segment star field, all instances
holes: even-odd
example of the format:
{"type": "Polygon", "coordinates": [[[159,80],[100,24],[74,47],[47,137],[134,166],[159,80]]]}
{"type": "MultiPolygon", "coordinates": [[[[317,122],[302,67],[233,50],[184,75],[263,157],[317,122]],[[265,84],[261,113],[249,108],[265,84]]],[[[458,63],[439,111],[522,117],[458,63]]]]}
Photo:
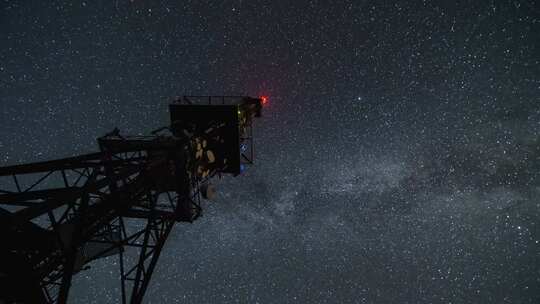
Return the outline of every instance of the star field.
{"type": "MultiPolygon", "coordinates": [[[[15,1],[0,2],[0,165],[5,165],[70,156],[97,150],[96,138],[117,127],[125,134],[145,134],[168,123],[167,104],[177,95],[269,95],[269,103],[254,126],[256,163],[238,178],[227,177],[217,181],[218,198],[204,204],[204,216],[192,224],[177,224],[167,242],[145,298],[145,303],[538,303],[540,299],[539,237],[540,203],[540,64],[539,36],[540,10],[534,1],[296,1],[15,1]]],[[[97,261],[75,277],[70,297],[71,303],[117,303],[120,289],[116,256],[97,261]]]]}

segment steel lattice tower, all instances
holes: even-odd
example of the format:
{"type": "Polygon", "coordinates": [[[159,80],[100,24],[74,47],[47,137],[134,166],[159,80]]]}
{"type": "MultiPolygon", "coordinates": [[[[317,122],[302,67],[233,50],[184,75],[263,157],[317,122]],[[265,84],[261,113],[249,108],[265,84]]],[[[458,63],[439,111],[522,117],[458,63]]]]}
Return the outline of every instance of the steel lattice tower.
{"type": "Polygon", "coordinates": [[[120,271],[121,303],[140,303],[148,287],[152,274],[168,236],[175,223],[195,221],[201,214],[201,196],[206,199],[214,193],[209,181],[213,176],[225,174],[237,175],[253,160],[252,117],[259,117],[266,99],[237,96],[184,96],[170,105],[171,124],[153,132],[148,136],[123,136],[117,129],[98,139],[99,152],[49,161],[4,167],[0,167],[0,229],[2,244],[0,250],[0,303],[66,303],[73,275],[86,269],[92,260],[118,254],[120,271]]]}

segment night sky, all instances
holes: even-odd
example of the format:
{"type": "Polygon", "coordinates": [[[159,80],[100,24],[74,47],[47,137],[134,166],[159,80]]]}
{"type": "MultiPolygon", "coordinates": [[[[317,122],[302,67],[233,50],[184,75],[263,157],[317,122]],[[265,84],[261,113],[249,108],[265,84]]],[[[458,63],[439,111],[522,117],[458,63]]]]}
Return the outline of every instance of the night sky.
{"type": "MultiPolygon", "coordinates": [[[[540,303],[540,7],[533,1],[174,1],[3,1],[0,5],[0,166],[62,157],[97,151],[96,138],[117,127],[125,134],[144,134],[168,123],[167,104],[177,95],[267,95],[271,99],[255,126],[256,164],[244,174],[215,181],[220,193],[215,201],[204,203],[204,216],[192,224],[178,223],[167,242],[144,302],[150,303],[540,303]]],[[[75,276],[70,299],[72,303],[118,303],[119,287],[117,256],[94,262],[91,269],[75,276]]]]}

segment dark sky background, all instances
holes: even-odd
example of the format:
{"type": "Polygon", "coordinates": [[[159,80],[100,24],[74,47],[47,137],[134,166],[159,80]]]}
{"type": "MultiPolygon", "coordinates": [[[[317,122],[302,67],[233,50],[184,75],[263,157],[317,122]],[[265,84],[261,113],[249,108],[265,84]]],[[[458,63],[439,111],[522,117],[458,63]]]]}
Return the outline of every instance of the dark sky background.
{"type": "MultiPolygon", "coordinates": [[[[127,1],[0,1],[0,165],[5,165],[74,155],[98,150],[95,138],[117,127],[125,134],[143,134],[168,123],[167,104],[178,94],[270,96],[270,103],[256,124],[256,164],[240,177],[218,180],[219,195],[215,202],[205,204],[204,217],[192,224],[178,224],[168,241],[145,299],[147,303],[540,303],[540,49],[540,8],[535,1],[127,1]]],[[[119,292],[117,257],[98,261],[75,278],[70,299],[72,303],[117,303],[119,292]]]]}

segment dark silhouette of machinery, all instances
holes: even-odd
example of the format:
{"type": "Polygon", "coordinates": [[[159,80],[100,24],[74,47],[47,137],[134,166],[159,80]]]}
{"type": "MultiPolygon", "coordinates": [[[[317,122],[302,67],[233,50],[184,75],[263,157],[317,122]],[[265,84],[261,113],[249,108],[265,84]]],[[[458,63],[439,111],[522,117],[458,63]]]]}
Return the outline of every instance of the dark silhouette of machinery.
{"type": "Polygon", "coordinates": [[[209,181],[215,175],[227,174],[238,175],[253,159],[252,118],[260,116],[266,97],[256,98],[237,96],[184,96],[170,105],[171,125],[156,130],[149,136],[123,136],[117,129],[98,139],[100,152],[61,159],[6,167],[0,167],[0,229],[1,233],[0,262],[0,303],[66,303],[73,275],[88,268],[90,261],[113,255],[119,255],[120,279],[122,303],[140,303],[148,287],[150,279],[168,235],[176,222],[192,222],[201,215],[201,198],[211,198],[215,192],[209,181]]]}

